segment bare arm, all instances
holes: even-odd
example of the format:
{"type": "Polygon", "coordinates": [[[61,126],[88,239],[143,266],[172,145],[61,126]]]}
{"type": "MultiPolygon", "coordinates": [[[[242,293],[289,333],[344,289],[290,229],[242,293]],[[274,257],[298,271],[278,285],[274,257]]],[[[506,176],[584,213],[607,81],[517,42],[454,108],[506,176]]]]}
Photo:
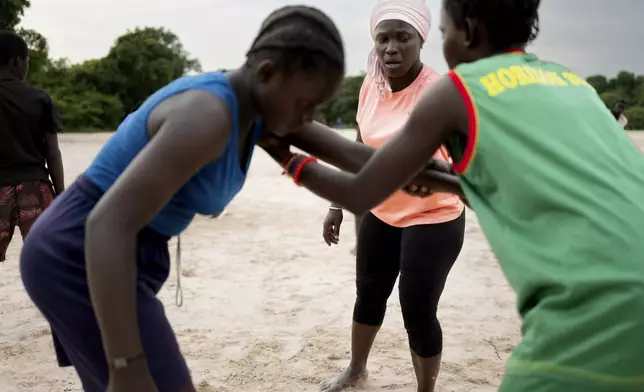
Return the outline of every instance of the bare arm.
{"type": "MultiPolygon", "coordinates": [[[[322,165],[310,164],[305,167],[300,178],[301,184],[322,197],[343,206],[355,214],[361,214],[385,200],[388,196],[407,183],[422,170],[450,132],[467,129],[467,118],[465,106],[458,92],[449,77],[445,76],[427,91],[419,101],[402,131],[377,150],[357,175],[333,170],[322,165]]],[[[448,175],[441,181],[439,172],[435,172],[437,180],[432,187],[438,191],[459,192],[458,183],[453,187],[447,186],[452,177],[448,175]]]]}
{"type": "MultiPolygon", "coordinates": [[[[286,140],[298,148],[338,168],[351,173],[357,173],[375,153],[376,149],[367,145],[363,144],[359,129],[356,136],[356,142],[351,142],[331,129],[320,123],[315,122],[304,125],[300,131],[288,136],[286,140]]],[[[446,175],[452,173],[451,165],[447,162],[434,159],[430,155],[426,163],[430,165],[432,169],[419,174],[419,179],[426,185],[432,184],[434,189],[461,195],[461,190],[457,180],[454,176],[446,175]]],[[[279,164],[284,158],[267,150],[279,164]]],[[[337,207],[336,202],[331,205],[337,207]]]]}
{"type": "MultiPolygon", "coordinates": [[[[97,204],[87,220],[85,244],[88,284],[108,361],[140,355],[143,351],[138,327],[136,301],[137,252],[136,247],[137,235],[182,186],[202,167],[220,156],[231,134],[231,113],[220,99],[202,91],[189,91],[180,95],[170,98],[152,111],[148,123],[148,129],[152,139],[138,155],[97,204]]],[[[147,366],[144,362],[136,371],[147,372],[147,366]]]]}
{"type": "Polygon", "coordinates": [[[46,155],[46,162],[54,190],[55,195],[60,195],[65,190],[64,175],[64,170],[61,151],[60,150],[58,140],[58,135],[55,133],[48,133],[45,135],[46,155]]]}
{"type": "Polygon", "coordinates": [[[46,147],[45,157],[47,166],[56,196],[60,194],[65,190],[64,175],[64,169],[61,152],[59,147],[58,138],[58,134],[63,128],[58,110],[49,96],[45,96],[45,120],[43,125],[45,129],[45,149],[46,147]]]}
{"type": "Polygon", "coordinates": [[[356,142],[352,142],[327,126],[317,122],[313,122],[303,126],[301,130],[287,137],[287,141],[296,147],[340,169],[354,173],[357,173],[373,154],[375,150],[374,148],[363,144],[359,128],[357,131],[356,142]]]}

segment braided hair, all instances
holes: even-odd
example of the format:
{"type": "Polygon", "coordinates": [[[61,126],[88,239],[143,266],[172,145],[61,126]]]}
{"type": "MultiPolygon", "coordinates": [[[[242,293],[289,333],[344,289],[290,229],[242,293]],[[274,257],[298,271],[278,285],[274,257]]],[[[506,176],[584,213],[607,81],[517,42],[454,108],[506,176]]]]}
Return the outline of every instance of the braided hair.
{"type": "Polygon", "coordinates": [[[286,6],[271,13],[263,23],[257,36],[247,54],[248,63],[269,58],[285,71],[325,72],[330,71],[344,73],[345,63],[343,43],[339,32],[333,21],[320,10],[305,6],[286,6]]]}
{"type": "Polygon", "coordinates": [[[25,58],[29,55],[28,45],[24,39],[15,33],[7,30],[0,30],[0,66],[5,66],[9,64],[10,60],[20,57],[25,58]]]}
{"type": "Polygon", "coordinates": [[[466,18],[476,19],[486,27],[489,43],[494,50],[504,50],[527,45],[535,39],[539,32],[539,19],[538,10],[541,0],[445,0],[444,7],[455,22],[458,28],[464,28],[466,18]]]}

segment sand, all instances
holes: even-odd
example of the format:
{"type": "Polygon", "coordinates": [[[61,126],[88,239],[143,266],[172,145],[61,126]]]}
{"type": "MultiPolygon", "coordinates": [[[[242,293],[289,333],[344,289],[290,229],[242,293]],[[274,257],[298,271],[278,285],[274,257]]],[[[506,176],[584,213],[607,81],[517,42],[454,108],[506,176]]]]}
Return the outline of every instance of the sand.
{"type": "MultiPolygon", "coordinates": [[[[329,204],[281,177],[279,168],[261,151],[257,151],[244,189],[220,219],[197,218],[182,238],[185,304],[181,309],[174,305],[175,276],[174,271],[160,294],[200,392],[317,391],[319,383],[337,374],[348,362],[351,315],[354,298],[354,260],[350,252],[354,242],[353,217],[346,213],[339,247],[328,248],[321,239],[321,225],[329,204]]],[[[505,361],[519,338],[519,323],[514,304],[514,296],[497,265],[473,213],[469,210],[464,248],[449,278],[440,306],[439,315],[444,333],[444,360],[437,390],[444,392],[486,392],[496,390],[503,374],[505,361]]],[[[6,262],[0,265],[0,392],[32,391],[41,392],[81,391],[74,370],[57,368],[46,322],[28,299],[19,277],[18,258],[21,241],[16,234],[6,262]]],[[[357,391],[415,391],[415,382],[397,296],[395,291],[389,301],[388,314],[371,355],[369,379],[357,391]]],[[[62,135],[61,142],[67,178],[70,182],[86,167],[108,136],[104,135],[62,135]]],[[[644,146],[644,134],[637,141],[644,146]]],[[[173,255],[176,242],[170,246],[173,255]]]]}

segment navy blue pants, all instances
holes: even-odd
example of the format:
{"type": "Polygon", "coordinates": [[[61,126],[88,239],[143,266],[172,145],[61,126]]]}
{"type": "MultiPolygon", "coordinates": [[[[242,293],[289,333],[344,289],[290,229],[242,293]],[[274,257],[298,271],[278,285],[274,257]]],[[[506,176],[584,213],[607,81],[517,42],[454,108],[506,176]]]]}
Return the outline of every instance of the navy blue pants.
{"type": "MultiPolygon", "coordinates": [[[[21,255],[21,276],[28,294],[50,324],[54,340],[54,345],[60,366],[74,366],[86,392],[104,392],[107,387],[109,373],[100,333],[90,298],[86,276],[84,252],[85,222],[89,214],[102,195],[102,191],[85,176],[81,176],[68,190],[59,196],[49,208],[37,219],[24,243],[21,255]]],[[[155,297],[168,277],[170,268],[168,245],[169,238],[149,229],[145,229],[138,235],[138,273],[137,302],[138,320],[142,342],[150,370],[160,392],[180,392],[190,385],[190,375],[174,334],[164,312],[163,304],[155,297]]]]}

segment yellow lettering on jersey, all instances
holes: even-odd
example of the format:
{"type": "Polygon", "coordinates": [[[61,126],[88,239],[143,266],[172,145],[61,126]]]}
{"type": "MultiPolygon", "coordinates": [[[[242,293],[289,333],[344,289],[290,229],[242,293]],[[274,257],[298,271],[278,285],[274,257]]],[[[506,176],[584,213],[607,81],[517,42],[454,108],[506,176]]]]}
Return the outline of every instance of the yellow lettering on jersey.
{"type": "Polygon", "coordinates": [[[518,86],[518,81],[514,73],[510,69],[506,68],[502,68],[497,71],[497,76],[501,83],[506,89],[510,89],[514,88],[518,86]]]}
{"type": "Polygon", "coordinates": [[[512,66],[500,68],[480,78],[480,82],[486,89],[490,97],[501,95],[507,91],[525,86],[537,84],[552,86],[588,86],[592,87],[583,79],[571,72],[557,72],[529,66],[512,66]]]}
{"type": "Polygon", "coordinates": [[[516,78],[519,84],[522,86],[535,83],[535,82],[534,78],[530,77],[522,67],[518,66],[512,66],[508,68],[513,74],[516,78]]]}
{"type": "Polygon", "coordinates": [[[568,84],[556,73],[552,71],[544,71],[545,78],[546,80],[546,84],[551,85],[564,86],[568,86],[568,84]]]}
{"type": "Polygon", "coordinates": [[[585,86],[594,90],[594,86],[593,88],[586,80],[571,72],[563,72],[562,71],[561,76],[567,80],[572,84],[575,86],[585,86]]]}
{"type": "Polygon", "coordinates": [[[487,88],[489,96],[494,96],[504,93],[505,89],[497,77],[495,72],[494,72],[480,78],[480,82],[487,88]]]}
{"type": "Polygon", "coordinates": [[[524,66],[524,68],[529,75],[534,78],[536,84],[545,84],[545,76],[543,75],[543,71],[540,69],[535,68],[527,66],[524,66]]]}
{"type": "Polygon", "coordinates": [[[572,85],[577,86],[579,86],[583,84],[583,80],[575,74],[571,72],[562,72],[562,77],[569,81],[572,85]]]}

